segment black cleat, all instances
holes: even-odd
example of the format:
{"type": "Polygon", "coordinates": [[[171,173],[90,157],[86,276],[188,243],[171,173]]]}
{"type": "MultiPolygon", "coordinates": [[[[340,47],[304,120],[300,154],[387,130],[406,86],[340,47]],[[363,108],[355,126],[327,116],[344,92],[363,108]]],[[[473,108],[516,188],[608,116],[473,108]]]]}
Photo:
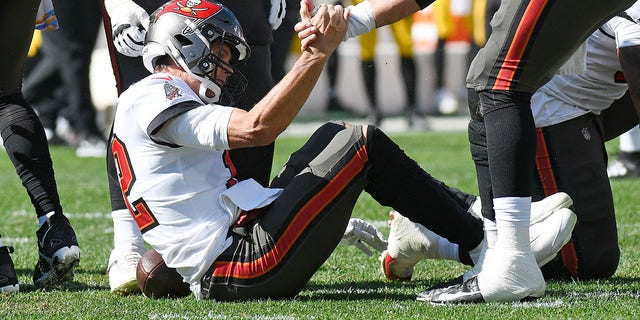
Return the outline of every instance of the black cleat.
{"type": "Polygon", "coordinates": [[[419,296],[431,296],[429,301],[433,304],[451,304],[474,303],[479,303],[485,301],[480,291],[477,280],[477,276],[475,276],[461,283],[440,289],[436,289],[420,293],[419,296]]]}
{"type": "Polygon", "coordinates": [[[463,284],[463,275],[460,276],[448,281],[440,283],[426,290],[421,292],[417,294],[416,300],[421,301],[425,301],[430,302],[433,297],[434,296],[453,286],[463,284]]]}
{"type": "Polygon", "coordinates": [[[33,280],[36,287],[50,287],[59,285],[73,280],[75,267],[79,264],[80,256],[80,250],[75,233],[68,220],[63,214],[58,213],[51,216],[43,226],[36,233],[38,241],[39,255],[39,259],[34,271],[33,280]]]}
{"type": "Polygon", "coordinates": [[[10,246],[2,246],[0,249],[0,293],[9,292],[19,292],[19,285],[13,262],[11,258],[10,253],[14,253],[14,248],[10,246]]]}

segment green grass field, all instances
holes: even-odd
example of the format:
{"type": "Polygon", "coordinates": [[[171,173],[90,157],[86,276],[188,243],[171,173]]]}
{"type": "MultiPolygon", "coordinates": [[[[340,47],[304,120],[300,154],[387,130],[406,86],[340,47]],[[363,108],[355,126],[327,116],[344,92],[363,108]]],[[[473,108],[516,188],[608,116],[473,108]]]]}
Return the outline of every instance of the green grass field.
{"type": "MultiPolygon", "coordinates": [[[[282,301],[260,301],[233,303],[194,300],[193,296],[178,300],[152,300],[139,295],[122,297],[110,293],[106,274],[107,262],[112,245],[112,228],[104,159],[79,159],[71,149],[53,148],[52,153],[62,203],[78,235],[83,256],[73,283],[57,290],[45,291],[34,289],[31,278],[37,257],[35,232],[37,223],[33,209],[5,153],[0,152],[0,186],[0,210],[2,217],[0,232],[4,244],[15,246],[13,257],[21,286],[21,293],[0,295],[0,318],[67,319],[362,319],[457,319],[462,318],[493,319],[568,319],[638,319],[640,312],[640,218],[638,213],[640,195],[640,180],[613,181],[622,256],[617,273],[611,280],[586,282],[548,282],[546,296],[534,302],[447,306],[433,306],[413,300],[416,293],[437,283],[460,275],[467,268],[456,263],[441,261],[424,261],[418,264],[412,281],[407,283],[388,282],[382,277],[377,256],[370,257],[351,247],[339,247],[296,299],[282,301]]],[[[408,135],[395,135],[394,139],[430,173],[448,184],[470,192],[476,193],[475,171],[469,154],[465,133],[425,133],[408,135]]],[[[381,207],[365,193],[357,203],[354,216],[379,222],[387,219],[389,208],[381,207]]],[[[278,140],[274,169],[283,164],[287,156],[305,141],[301,138],[284,137],[278,140]]],[[[618,143],[612,143],[609,147],[615,155],[618,143]]]]}

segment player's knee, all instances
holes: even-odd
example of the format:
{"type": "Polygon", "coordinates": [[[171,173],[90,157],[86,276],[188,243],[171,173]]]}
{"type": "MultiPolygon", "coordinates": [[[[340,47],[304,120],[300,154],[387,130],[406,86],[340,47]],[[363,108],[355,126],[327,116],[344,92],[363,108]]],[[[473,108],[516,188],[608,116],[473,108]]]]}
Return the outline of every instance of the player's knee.
{"type": "Polygon", "coordinates": [[[545,267],[545,277],[561,279],[569,279],[569,278],[582,280],[603,279],[610,278],[616,271],[618,266],[620,255],[620,251],[616,241],[606,241],[596,245],[586,246],[565,246],[562,251],[562,259],[558,261],[559,263],[554,267],[552,263],[545,267]]]}
{"type": "Polygon", "coordinates": [[[310,160],[316,156],[318,152],[324,148],[338,133],[349,126],[343,121],[329,121],[322,125],[311,135],[306,144],[292,155],[289,159],[288,163],[301,162],[305,166],[310,160]],[[300,158],[300,154],[305,154],[306,156],[300,158]],[[310,150],[316,150],[311,153],[310,150]]]}
{"type": "Polygon", "coordinates": [[[342,120],[331,120],[326,123],[319,128],[319,130],[332,129],[339,128],[341,131],[341,129],[350,127],[352,124],[342,120]]]}
{"type": "Polygon", "coordinates": [[[390,140],[382,130],[377,127],[373,125],[367,125],[363,127],[364,141],[366,141],[367,149],[371,149],[375,145],[386,144],[386,140],[390,140]]]}
{"type": "MultiPolygon", "coordinates": [[[[617,229],[613,208],[594,211],[575,209],[583,215],[578,215],[578,222],[573,234],[575,255],[578,259],[577,277],[582,280],[597,279],[603,279],[611,277],[616,271],[619,263],[620,255],[620,249],[618,244],[617,229]],[[596,219],[599,214],[602,218],[596,219]]],[[[598,202],[591,202],[593,206],[597,206],[598,202]]]]}

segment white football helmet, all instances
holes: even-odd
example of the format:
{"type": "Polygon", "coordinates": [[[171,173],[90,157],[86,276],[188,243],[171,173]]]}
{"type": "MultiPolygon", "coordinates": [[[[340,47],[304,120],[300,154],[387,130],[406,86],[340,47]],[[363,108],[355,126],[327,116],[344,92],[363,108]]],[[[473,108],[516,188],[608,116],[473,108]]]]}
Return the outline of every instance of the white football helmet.
{"type": "Polygon", "coordinates": [[[222,103],[230,106],[246,90],[247,82],[245,76],[230,65],[247,59],[250,55],[250,49],[244,37],[242,29],[237,19],[230,10],[218,2],[207,0],[174,0],[166,3],[154,12],[151,17],[143,51],[143,61],[146,68],[152,73],[159,57],[168,55],[189,74],[201,82],[198,94],[205,103],[222,103]],[[220,59],[217,55],[211,53],[212,43],[221,41],[232,49],[232,58],[229,65],[220,59]],[[233,71],[223,84],[210,76],[218,68],[222,68],[233,71]]]}

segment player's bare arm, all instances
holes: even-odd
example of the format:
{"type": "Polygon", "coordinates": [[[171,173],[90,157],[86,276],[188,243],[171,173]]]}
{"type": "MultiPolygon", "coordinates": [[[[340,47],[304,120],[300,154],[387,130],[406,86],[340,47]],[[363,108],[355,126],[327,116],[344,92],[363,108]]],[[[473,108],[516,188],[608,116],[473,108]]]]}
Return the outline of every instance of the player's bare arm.
{"type": "MultiPolygon", "coordinates": [[[[382,26],[394,23],[420,10],[420,7],[416,0],[368,0],[374,13],[376,24],[376,28],[382,26]]],[[[434,1],[428,1],[432,3],[434,1]]]]}
{"type": "Polygon", "coordinates": [[[619,59],[624,75],[629,87],[629,92],[637,112],[640,116],[640,46],[630,46],[618,49],[618,53],[619,59]]]}
{"type": "MultiPolygon", "coordinates": [[[[350,6],[351,12],[351,18],[345,38],[351,38],[368,32],[376,28],[396,22],[420,10],[422,6],[434,2],[430,0],[423,1],[409,0],[369,0],[360,3],[355,6],[350,6]]],[[[312,24],[308,22],[314,14],[315,5],[312,0],[301,0],[301,6],[300,11],[301,21],[294,27],[301,41],[302,50],[305,50],[315,39],[315,31],[312,24]]]]}
{"type": "Polygon", "coordinates": [[[349,17],[349,11],[340,6],[323,5],[319,9],[317,14],[310,20],[317,32],[315,41],[301,55],[295,63],[289,73],[250,111],[234,110],[228,128],[228,139],[230,148],[235,148],[269,144],[274,141],[279,134],[283,132],[295,117],[305,102],[318,79],[328,58],[341,42],[344,37],[347,28],[349,17]]]}

